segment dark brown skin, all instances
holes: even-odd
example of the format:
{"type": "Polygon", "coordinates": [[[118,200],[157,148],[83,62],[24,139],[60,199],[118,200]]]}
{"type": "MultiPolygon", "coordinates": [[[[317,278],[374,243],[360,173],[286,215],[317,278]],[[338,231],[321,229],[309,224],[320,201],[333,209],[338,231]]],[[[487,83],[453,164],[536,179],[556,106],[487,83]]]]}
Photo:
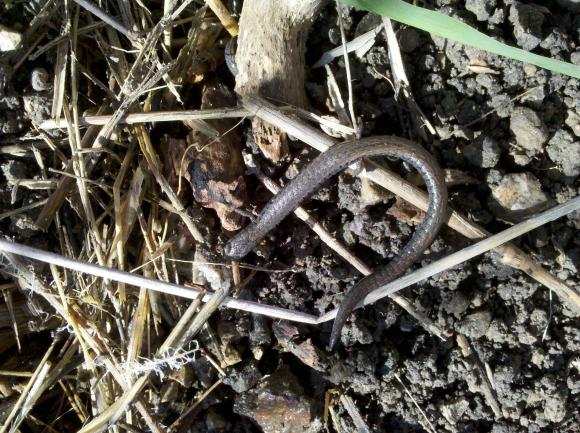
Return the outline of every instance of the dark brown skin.
{"type": "Polygon", "coordinates": [[[347,292],[335,319],[328,348],[333,349],[338,341],[341,330],[350,314],[359,302],[371,291],[392,281],[402,275],[421,255],[433,241],[447,214],[447,192],[443,173],[436,160],[420,146],[408,140],[392,136],[381,136],[343,142],[332,147],[315,159],[287,185],[266,205],[257,219],[236,235],[226,244],[225,253],[231,260],[239,260],[252,250],[260,241],[304,200],[316,191],[331,177],[363,157],[386,156],[402,159],[414,167],[424,179],[429,195],[429,207],[425,218],[410,240],[396,257],[386,265],[360,281],[347,292]]]}

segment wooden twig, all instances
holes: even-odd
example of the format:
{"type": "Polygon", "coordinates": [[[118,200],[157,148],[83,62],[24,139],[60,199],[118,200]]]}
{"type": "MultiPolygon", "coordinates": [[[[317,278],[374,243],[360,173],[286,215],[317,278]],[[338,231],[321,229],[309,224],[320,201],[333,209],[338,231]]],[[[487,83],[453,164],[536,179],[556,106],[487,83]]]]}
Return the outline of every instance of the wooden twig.
{"type": "Polygon", "coordinates": [[[457,343],[461,350],[463,355],[466,359],[466,370],[468,374],[475,374],[478,378],[479,386],[484,397],[489,405],[492,409],[497,420],[502,417],[502,410],[497,398],[497,394],[489,380],[488,376],[479,358],[466,337],[458,333],[457,338],[457,343]]]}
{"type": "Polygon", "coordinates": [[[363,419],[359,411],[351,397],[345,394],[341,394],[340,400],[348,414],[349,414],[356,428],[358,433],[371,433],[369,428],[363,419]]]}
{"type": "Polygon", "coordinates": [[[239,32],[239,28],[238,24],[226,7],[224,5],[221,0],[206,0],[206,3],[218,18],[226,30],[232,37],[236,37],[239,32]]]}
{"type": "Polygon", "coordinates": [[[125,27],[121,22],[111,16],[103,10],[93,3],[87,0],[73,0],[79,5],[96,16],[104,22],[125,36],[132,41],[136,40],[136,36],[134,32],[125,27]]]}
{"type": "MultiPolygon", "coordinates": [[[[336,142],[318,130],[296,119],[289,117],[277,110],[275,106],[261,98],[253,96],[245,96],[243,100],[244,106],[258,116],[291,135],[303,141],[321,152],[325,151],[336,142]]],[[[579,310],[578,296],[573,289],[535,263],[533,259],[516,247],[510,244],[504,245],[500,243],[494,248],[505,264],[522,270],[531,277],[551,289],[572,308],[579,310]]],[[[367,178],[388,190],[394,193],[423,211],[427,211],[429,201],[427,193],[377,163],[365,159],[362,164],[363,168],[358,175],[367,178]]],[[[491,235],[486,230],[471,222],[464,216],[452,210],[447,225],[470,239],[481,239],[491,235]]]]}
{"type": "MultiPolygon", "coordinates": [[[[124,116],[119,120],[118,124],[132,124],[162,122],[171,122],[176,121],[185,122],[195,120],[204,120],[238,118],[253,117],[253,114],[243,107],[233,107],[231,108],[208,109],[202,110],[186,110],[147,112],[137,112],[128,114],[124,116]]],[[[289,111],[305,119],[317,122],[319,124],[344,134],[351,134],[355,131],[350,127],[341,124],[328,118],[319,116],[311,112],[295,107],[279,107],[278,109],[282,111],[289,111]]],[[[100,125],[105,125],[114,115],[95,115],[93,116],[83,116],[79,117],[79,126],[100,125]]],[[[39,129],[46,130],[59,129],[68,127],[65,118],[46,120],[39,125],[39,129]]]]}
{"type": "MultiPolygon", "coordinates": [[[[311,24],[325,1],[319,0],[295,0],[291,1],[265,0],[246,0],[243,4],[240,20],[240,31],[237,44],[236,63],[239,72],[236,76],[236,92],[242,95],[260,94],[267,97],[274,97],[286,103],[304,108],[308,105],[304,86],[306,70],[305,61],[306,38],[311,24]],[[275,28],[275,37],[271,36],[275,28]]],[[[269,159],[277,161],[288,153],[287,136],[279,130],[263,123],[261,119],[252,119],[252,129],[255,142],[269,159]]]]}

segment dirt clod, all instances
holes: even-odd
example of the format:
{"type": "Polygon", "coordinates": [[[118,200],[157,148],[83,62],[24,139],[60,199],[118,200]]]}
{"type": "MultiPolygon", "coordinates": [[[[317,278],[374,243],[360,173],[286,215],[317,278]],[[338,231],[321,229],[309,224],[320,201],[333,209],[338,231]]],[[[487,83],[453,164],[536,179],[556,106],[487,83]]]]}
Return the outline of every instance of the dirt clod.
{"type": "Polygon", "coordinates": [[[483,310],[472,313],[456,324],[456,330],[467,337],[475,339],[479,338],[485,335],[491,322],[492,316],[490,312],[486,310],[483,310]]]}
{"type": "Polygon", "coordinates": [[[510,8],[509,17],[509,21],[514,25],[514,35],[519,46],[526,50],[532,50],[538,46],[542,40],[542,25],[544,21],[544,14],[537,6],[524,3],[519,1],[515,1],[510,8]]]}
{"type": "Polygon", "coordinates": [[[283,366],[270,376],[266,378],[254,388],[235,397],[234,410],[238,414],[252,418],[264,433],[294,433],[313,432],[319,430],[313,428],[316,424],[313,417],[313,404],[305,394],[303,387],[299,384],[296,377],[287,367],[283,366]]]}
{"type": "Polygon", "coordinates": [[[548,132],[547,127],[536,112],[526,107],[518,107],[513,110],[510,119],[510,128],[514,136],[519,149],[523,149],[529,156],[533,156],[542,151],[542,147],[548,141],[548,132]]]}
{"type": "Polygon", "coordinates": [[[508,174],[502,177],[498,183],[491,186],[493,202],[492,207],[500,217],[510,220],[517,220],[536,212],[547,205],[548,199],[539,181],[533,174],[528,172],[524,173],[518,173],[508,174]]]}
{"type": "Polygon", "coordinates": [[[546,149],[548,155],[553,162],[555,162],[564,175],[574,177],[580,175],[580,141],[574,139],[571,134],[564,130],[558,130],[551,139],[546,149]]]}
{"type": "Polygon", "coordinates": [[[0,51],[5,52],[14,50],[18,47],[22,40],[22,36],[20,32],[11,29],[5,26],[0,24],[0,51]]]}

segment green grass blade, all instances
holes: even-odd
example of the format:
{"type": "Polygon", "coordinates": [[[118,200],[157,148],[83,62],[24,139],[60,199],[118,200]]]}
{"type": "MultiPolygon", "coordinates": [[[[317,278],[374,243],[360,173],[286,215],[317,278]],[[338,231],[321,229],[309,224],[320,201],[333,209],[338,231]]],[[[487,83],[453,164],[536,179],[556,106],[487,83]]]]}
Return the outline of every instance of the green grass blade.
{"type": "Polygon", "coordinates": [[[580,67],[570,63],[531,53],[527,51],[504,44],[476,30],[470,26],[456,19],[437,12],[409,4],[401,0],[341,0],[343,3],[381,15],[402,23],[424,30],[432,34],[503,56],[541,67],[559,73],[580,79],[580,67]]]}

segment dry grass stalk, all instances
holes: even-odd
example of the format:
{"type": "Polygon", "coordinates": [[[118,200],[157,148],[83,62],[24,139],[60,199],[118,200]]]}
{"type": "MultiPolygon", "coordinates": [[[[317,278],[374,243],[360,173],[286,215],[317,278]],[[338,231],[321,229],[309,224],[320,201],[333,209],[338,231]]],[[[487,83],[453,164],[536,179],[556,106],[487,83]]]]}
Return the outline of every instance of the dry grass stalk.
{"type": "Polygon", "coordinates": [[[21,345],[19,335],[19,323],[16,318],[14,307],[13,298],[11,290],[7,289],[3,289],[2,291],[8,312],[10,320],[13,326],[14,334],[17,344],[18,350],[21,351],[21,345]]]}
{"type": "Polygon", "coordinates": [[[405,69],[400,50],[396,35],[391,22],[389,18],[383,17],[383,25],[387,40],[389,51],[389,57],[394,84],[395,96],[396,99],[403,99],[410,111],[412,120],[414,124],[416,132],[425,140],[427,137],[423,128],[425,127],[431,135],[436,135],[436,131],[415,100],[411,88],[405,69]]]}
{"type": "MultiPolygon", "coordinates": [[[[198,332],[209,317],[221,304],[225,296],[228,292],[225,289],[215,293],[211,298],[204,306],[196,316],[196,312],[200,301],[199,299],[191,303],[188,309],[175,326],[170,334],[159,348],[156,353],[161,356],[171,349],[176,350],[182,349],[185,344],[198,332]]],[[[150,377],[150,373],[146,373],[135,380],[131,384],[125,383],[123,395],[117,399],[113,405],[93,419],[78,432],[81,433],[94,433],[102,431],[109,425],[116,422],[122,415],[126,409],[137,397],[148,383],[150,377]]]]}
{"type": "Polygon", "coordinates": [[[188,408],[180,417],[169,426],[168,431],[170,433],[178,433],[186,430],[190,422],[192,417],[197,411],[200,406],[207,397],[218,387],[223,383],[224,377],[222,376],[213,384],[199,396],[199,398],[195,401],[193,405],[188,408]]]}
{"type": "MultiPolygon", "coordinates": [[[[245,108],[235,108],[195,110],[182,110],[154,112],[130,113],[124,116],[119,120],[119,124],[133,124],[159,122],[169,122],[195,120],[241,118],[246,117],[249,113],[245,108]]],[[[104,125],[111,119],[112,115],[97,115],[93,116],[84,116],[79,118],[79,126],[96,125],[104,125]]],[[[50,119],[41,123],[38,127],[44,130],[60,129],[66,127],[66,119],[50,119]]]]}
{"type": "Polygon", "coordinates": [[[141,151],[145,158],[152,173],[164,194],[169,198],[172,206],[185,224],[193,238],[198,242],[203,243],[204,239],[200,231],[196,226],[178,197],[171,187],[169,183],[163,175],[161,169],[161,164],[157,155],[153,147],[148,134],[143,126],[139,125],[135,128],[141,151]]]}
{"type": "Polygon", "coordinates": [[[421,425],[430,433],[436,433],[437,431],[423,410],[399,376],[399,375],[395,373],[394,376],[399,383],[403,388],[405,392],[411,400],[421,415],[423,420],[423,422],[420,421],[421,425]]]}
{"type": "Polygon", "coordinates": [[[3,424],[0,428],[0,433],[5,433],[12,430],[15,425],[16,429],[19,426],[13,423],[21,410],[24,406],[25,402],[30,396],[34,388],[39,386],[39,385],[46,376],[50,367],[49,359],[60,340],[60,337],[54,339],[52,343],[39,363],[33,374],[8,415],[5,419],[3,424]]]}
{"type": "Polygon", "coordinates": [[[358,433],[371,433],[369,428],[363,419],[359,411],[351,397],[345,394],[341,394],[340,400],[348,414],[349,414],[356,428],[358,433]]]}
{"type": "Polygon", "coordinates": [[[466,372],[474,374],[479,378],[478,382],[480,385],[482,394],[483,394],[488,404],[492,409],[497,420],[502,417],[502,412],[497,395],[490,381],[483,365],[477,354],[473,349],[469,341],[465,336],[458,334],[457,337],[457,343],[461,350],[463,355],[466,359],[467,367],[466,372]]]}
{"type": "Polygon", "coordinates": [[[232,37],[236,37],[239,32],[239,27],[237,22],[232,16],[221,0],[206,0],[206,3],[218,18],[226,30],[232,37]]]}
{"type": "MultiPolygon", "coordinates": [[[[91,351],[84,351],[85,361],[92,371],[91,381],[94,392],[93,401],[100,412],[107,411],[114,411],[114,408],[110,409],[112,402],[105,401],[105,397],[114,395],[110,387],[111,383],[107,376],[100,380],[101,375],[96,371],[95,359],[99,357],[105,365],[106,369],[124,390],[128,385],[116,359],[107,343],[107,339],[103,337],[100,329],[84,317],[78,305],[69,310],[59,302],[57,297],[52,292],[51,288],[46,285],[32,273],[26,265],[17,257],[10,254],[5,255],[17,273],[17,277],[23,289],[31,290],[48,301],[61,317],[70,319],[69,323],[75,331],[77,337],[81,337],[87,344],[91,351]]],[[[140,397],[136,402],[135,406],[151,431],[157,433],[162,433],[161,429],[149,408],[140,397]]]]}

